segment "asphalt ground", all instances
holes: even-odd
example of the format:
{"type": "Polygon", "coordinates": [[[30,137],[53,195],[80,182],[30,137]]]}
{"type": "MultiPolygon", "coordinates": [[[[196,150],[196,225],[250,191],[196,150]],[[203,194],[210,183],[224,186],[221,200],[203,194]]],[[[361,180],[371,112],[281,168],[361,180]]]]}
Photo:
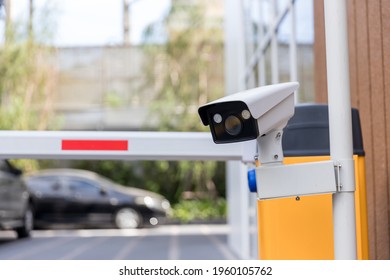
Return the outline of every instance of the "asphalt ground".
{"type": "Polygon", "coordinates": [[[0,260],[234,260],[239,258],[227,247],[227,234],[229,229],[227,225],[199,225],[167,225],[154,228],[127,230],[105,229],[45,230],[33,231],[32,238],[17,240],[14,232],[0,231],[0,260]]]}

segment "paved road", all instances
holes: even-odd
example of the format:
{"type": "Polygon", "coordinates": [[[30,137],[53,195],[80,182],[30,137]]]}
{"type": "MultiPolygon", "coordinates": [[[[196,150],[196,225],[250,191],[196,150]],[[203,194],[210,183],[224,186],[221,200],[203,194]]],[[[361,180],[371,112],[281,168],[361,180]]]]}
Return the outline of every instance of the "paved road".
{"type": "Polygon", "coordinates": [[[17,240],[13,232],[0,232],[0,259],[29,260],[33,259],[44,260],[67,260],[71,259],[82,260],[108,260],[133,259],[148,260],[152,259],[163,260],[171,260],[180,259],[187,260],[196,259],[203,260],[224,259],[233,260],[238,258],[227,248],[226,235],[229,228],[225,225],[168,225],[155,228],[134,230],[96,229],[86,230],[48,230],[34,231],[31,239],[17,240]]]}

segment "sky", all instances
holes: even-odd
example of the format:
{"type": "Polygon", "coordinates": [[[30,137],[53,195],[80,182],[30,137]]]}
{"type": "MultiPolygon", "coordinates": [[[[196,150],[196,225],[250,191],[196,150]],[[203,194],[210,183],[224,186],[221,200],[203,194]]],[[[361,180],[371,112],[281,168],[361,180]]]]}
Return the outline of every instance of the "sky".
{"type": "MultiPolygon", "coordinates": [[[[122,10],[123,0],[34,0],[35,5],[38,9],[45,5],[50,5],[56,24],[53,41],[56,46],[83,46],[112,45],[121,44],[123,40],[122,23],[123,19],[122,10]]],[[[168,10],[170,6],[170,0],[128,0],[133,3],[130,7],[131,44],[140,44],[142,37],[142,32],[148,25],[161,19],[168,10]]],[[[26,19],[28,14],[28,0],[12,0],[12,19],[21,18],[26,19]]]]}

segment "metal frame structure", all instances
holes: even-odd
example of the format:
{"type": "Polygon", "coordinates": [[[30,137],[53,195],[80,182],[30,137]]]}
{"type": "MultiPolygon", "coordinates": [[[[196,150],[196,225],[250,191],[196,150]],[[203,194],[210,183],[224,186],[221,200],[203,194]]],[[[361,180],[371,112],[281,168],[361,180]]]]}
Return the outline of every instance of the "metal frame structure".
{"type": "MultiPolygon", "coordinates": [[[[326,51],[327,56],[329,116],[331,159],[336,168],[336,172],[339,176],[337,184],[338,188],[333,197],[334,235],[335,242],[334,246],[336,259],[356,259],[356,233],[354,195],[355,190],[354,171],[352,152],[352,133],[350,96],[349,87],[347,23],[346,0],[325,0],[326,51]]],[[[227,84],[227,92],[240,91],[249,87],[260,86],[266,84],[265,73],[265,53],[267,48],[271,48],[271,80],[273,84],[279,82],[278,58],[277,53],[278,43],[277,39],[278,29],[288,13],[291,13],[290,56],[290,79],[294,81],[299,80],[297,73],[297,53],[295,11],[295,0],[285,1],[285,6],[276,14],[278,1],[269,1],[271,18],[267,33],[263,32],[262,22],[258,22],[257,47],[254,51],[251,37],[247,43],[241,34],[248,34],[243,17],[245,3],[256,1],[260,3],[259,14],[263,14],[262,4],[264,0],[244,0],[240,1],[226,0],[226,37],[225,45],[227,49],[235,49],[237,53],[226,52],[226,78],[231,81],[227,84]],[[258,80],[256,85],[254,74],[258,70],[258,80]]],[[[242,246],[256,246],[247,243],[242,246]]],[[[296,102],[300,99],[297,93],[296,102]]],[[[248,203],[247,210],[252,206],[248,203]]],[[[244,203],[241,207],[245,208],[244,203]]]]}
{"type": "MultiPolygon", "coordinates": [[[[265,33],[262,20],[265,11],[264,0],[225,0],[225,90],[227,95],[253,87],[266,85],[266,63],[265,52],[271,47],[271,77],[272,83],[279,83],[278,54],[278,29],[290,13],[290,30],[291,34],[289,42],[290,72],[290,81],[298,81],[296,23],[295,0],[286,0],[279,14],[275,0],[267,1],[272,11],[268,13],[271,17],[265,33]],[[246,4],[250,4],[255,2],[259,4],[255,12],[259,15],[260,20],[257,24],[257,37],[254,42],[251,37],[252,26],[248,25],[248,15],[249,11],[245,9],[246,4]],[[257,70],[257,80],[254,74],[257,70]]],[[[246,176],[247,167],[238,162],[230,162],[228,166],[227,186],[228,190],[229,222],[235,229],[228,237],[229,246],[243,259],[258,259],[257,244],[257,232],[256,197],[248,193],[247,188],[243,187],[248,184],[246,176]]],[[[295,95],[295,104],[299,99],[299,90],[295,95]]]]}
{"type": "MultiPolygon", "coordinates": [[[[277,36],[279,27],[289,14],[291,15],[290,24],[290,30],[291,34],[289,43],[290,55],[290,80],[294,81],[298,80],[297,61],[296,23],[295,0],[289,0],[284,6],[279,14],[277,11],[277,1],[270,1],[270,14],[272,17],[266,33],[264,34],[262,23],[258,21],[257,26],[258,33],[257,40],[257,47],[251,54],[247,47],[247,52],[249,52],[250,57],[247,63],[245,73],[245,81],[247,86],[256,67],[258,67],[258,86],[262,86],[266,84],[265,77],[265,53],[268,48],[271,48],[271,59],[272,83],[275,84],[279,82],[278,53],[278,43],[277,36]]],[[[262,4],[265,1],[259,0],[251,0],[259,2],[259,14],[261,19],[264,13],[264,8],[262,4]]]]}

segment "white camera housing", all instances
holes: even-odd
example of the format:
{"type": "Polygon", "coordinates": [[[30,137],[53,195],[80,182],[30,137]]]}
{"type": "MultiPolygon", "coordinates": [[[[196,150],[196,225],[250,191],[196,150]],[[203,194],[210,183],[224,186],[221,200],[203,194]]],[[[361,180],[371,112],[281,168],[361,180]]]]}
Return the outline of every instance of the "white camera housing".
{"type": "Polygon", "coordinates": [[[290,82],[260,87],[230,95],[209,103],[200,107],[198,110],[200,117],[204,125],[209,125],[215,143],[219,144],[245,141],[257,139],[259,150],[259,158],[261,163],[281,163],[283,160],[282,139],[283,129],[287,124],[288,121],[294,114],[295,103],[294,98],[294,91],[299,87],[299,83],[295,82],[290,82]]]}
{"type": "Polygon", "coordinates": [[[260,87],[244,91],[218,99],[200,107],[198,111],[203,124],[210,127],[214,142],[218,144],[244,141],[256,139],[260,136],[264,136],[273,131],[278,131],[283,129],[294,113],[294,91],[299,87],[299,83],[295,82],[290,82],[260,87]]]}

